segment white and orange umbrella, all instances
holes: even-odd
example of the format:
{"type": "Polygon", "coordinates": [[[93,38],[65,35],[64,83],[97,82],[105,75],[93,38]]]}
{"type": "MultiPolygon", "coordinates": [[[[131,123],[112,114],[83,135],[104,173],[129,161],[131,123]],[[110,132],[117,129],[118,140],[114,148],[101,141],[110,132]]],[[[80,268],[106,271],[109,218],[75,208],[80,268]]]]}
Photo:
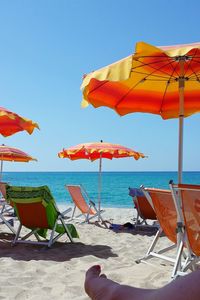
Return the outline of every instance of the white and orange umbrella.
{"type": "Polygon", "coordinates": [[[0,159],[1,163],[0,178],[0,182],[2,178],[3,166],[3,161],[7,161],[22,162],[36,161],[38,160],[32,157],[28,154],[17,148],[7,146],[3,144],[1,145],[0,146],[0,159]]]}
{"type": "Polygon", "coordinates": [[[115,158],[120,158],[133,157],[136,161],[140,158],[144,158],[145,156],[144,154],[118,144],[106,143],[102,141],[100,142],[96,142],[79,144],[62,150],[62,151],[57,154],[61,158],[69,158],[70,160],[87,159],[91,161],[95,161],[95,160],[99,159],[99,183],[98,188],[99,186],[98,201],[98,208],[100,212],[101,200],[101,180],[102,162],[102,158],[112,159],[115,158]]]}

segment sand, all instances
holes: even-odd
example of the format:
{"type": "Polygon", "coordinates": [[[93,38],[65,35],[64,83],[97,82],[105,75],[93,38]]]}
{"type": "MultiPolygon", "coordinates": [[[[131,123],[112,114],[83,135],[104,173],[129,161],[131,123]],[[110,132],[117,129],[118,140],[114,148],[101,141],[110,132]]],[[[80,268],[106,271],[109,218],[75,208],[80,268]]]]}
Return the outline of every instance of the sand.
{"type": "MultiPolygon", "coordinates": [[[[29,245],[19,244],[13,247],[11,243],[13,236],[5,225],[0,225],[0,262],[1,266],[0,279],[0,299],[18,299],[22,300],[27,299],[37,299],[82,300],[89,299],[84,290],[84,283],[85,271],[94,264],[100,264],[108,277],[120,283],[132,285],[137,287],[154,288],[162,286],[171,280],[172,265],[169,264],[159,259],[152,259],[145,263],[137,264],[135,261],[143,256],[146,252],[154,236],[153,232],[129,230],[119,230],[115,232],[112,230],[97,226],[97,224],[75,224],[80,235],[80,239],[75,239],[75,243],[71,244],[70,242],[64,243],[65,239],[63,237],[49,249],[40,245],[29,245]]],[[[116,224],[123,224],[127,222],[133,222],[134,209],[130,209],[106,208],[104,218],[116,224]]],[[[164,245],[168,245],[168,238],[162,237],[160,242],[164,245]]],[[[16,227],[18,222],[14,222],[16,227]]]]}

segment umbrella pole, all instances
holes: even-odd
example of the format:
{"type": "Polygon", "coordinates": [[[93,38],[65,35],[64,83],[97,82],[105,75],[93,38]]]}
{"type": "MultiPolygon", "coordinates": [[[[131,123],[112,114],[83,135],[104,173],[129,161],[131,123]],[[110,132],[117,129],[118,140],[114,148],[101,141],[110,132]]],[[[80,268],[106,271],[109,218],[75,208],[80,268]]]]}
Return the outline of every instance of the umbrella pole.
{"type": "Polygon", "coordinates": [[[179,88],[179,137],[178,156],[178,182],[179,184],[182,183],[182,179],[183,163],[183,134],[184,116],[184,88],[185,84],[184,73],[184,61],[182,58],[180,61],[180,69],[179,88]]]}
{"type": "Polygon", "coordinates": [[[102,169],[102,154],[100,154],[99,167],[99,175],[98,190],[98,221],[100,221],[100,217],[101,203],[101,177],[102,173],[101,175],[102,169]]]}
{"type": "Polygon", "coordinates": [[[183,131],[184,117],[180,116],[179,117],[179,141],[178,158],[178,182],[179,184],[182,183],[182,178],[183,162],[183,131]]]}
{"type": "Polygon", "coordinates": [[[3,169],[3,160],[1,160],[1,164],[0,177],[0,183],[2,181],[3,169]]]}
{"type": "MultiPolygon", "coordinates": [[[[182,183],[183,160],[183,136],[184,116],[184,88],[185,84],[184,73],[184,58],[183,58],[179,61],[180,65],[180,69],[179,86],[179,135],[178,156],[178,184],[182,183]]],[[[183,228],[183,222],[182,207],[181,209],[182,204],[180,191],[179,191],[176,199],[174,199],[175,201],[175,205],[177,213],[177,253],[178,253],[180,245],[183,240],[184,229],[183,228]]],[[[180,261],[177,266],[179,271],[181,270],[181,261],[180,261]]]]}

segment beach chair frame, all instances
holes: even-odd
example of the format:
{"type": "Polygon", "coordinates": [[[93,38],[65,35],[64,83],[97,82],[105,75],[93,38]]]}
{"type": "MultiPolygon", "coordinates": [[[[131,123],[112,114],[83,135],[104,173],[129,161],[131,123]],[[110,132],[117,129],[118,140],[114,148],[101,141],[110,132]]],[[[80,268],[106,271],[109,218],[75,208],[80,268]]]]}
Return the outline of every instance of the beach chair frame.
{"type": "MultiPolygon", "coordinates": [[[[158,250],[156,250],[158,245],[159,240],[163,235],[164,231],[160,223],[160,227],[153,240],[145,255],[141,258],[136,261],[138,263],[145,261],[154,257],[157,258],[167,261],[173,264],[173,268],[171,276],[172,280],[178,276],[185,275],[185,273],[190,267],[191,266],[187,263],[191,260],[190,254],[191,254],[189,249],[186,245],[188,245],[187,242],[187,236],[185,230],[183,233],[182,238],[177,246],[176,239],[176,223],[174,226],[174,242],[172,241],[167,234],[165,234],[169,240],[171,240],[172,244],[172,245],[163,248],[158,250]],[[174,257],[165,255],[163,255],[174,249],[177,249],[174,257]]],[[[162,193],[166,193],[170,195],[171,195],[172,200],[171,198],[173,204],[174,203],[172,194],[170,190],[154,189],[150,188],[146,188],[142,186],[143,187],[141,187],[147,199],[152,206],[155,210],[156,212],[156,209],[154,201],[151,196],[151,191],[158,194],[162,193]]],[[[175,207],[174,208],[174,212],[176,212],[175,207]]],[[[158,217],[158,221],[159,221],[159,217],[157,216],[158,217]]]]}
{"type": "Polygon", "coordinates": [[[69,208],[63,213],[59,215],[58,216],[55,223],[53,228],[51,231],[50,237],[49,240],[42,240],[38,233],[37,233],[40,228],[37,228],[30,230],[30,232],[21,237],[20,236],[21,231],[23,227],[24,226],[20,223],[17,230],[15,237],[12,243],[14,245],[18,243],[30,244],[41,245],[46,245],[49,249],[62,235],[67,234],[68,237],[71,242],[75,242],[74,241],[65,223],[65,218],[64,220],[63,216],[71,211],[71,208],[69,208]],[[59,223],[60,222],[61,222],[65,231],[64,233],[56,233],[56,227],[59,223]],[[37,241],[28,240],[33,234],[37,240],[37,241]]]}
{"type": "Polygon", "coordinates": [[[6,188],[7,193],[6,194],[7,200],[11,201],[14,207],[19,220],[19,225],[14,239],[12,243],[14,245],[20,243],[30,244],[45,245],[49,248],[62,236],[66,234],[70,241],[70,242],[74,242],[71,232],[78,238],[78,235],[75,228],[73,224],[66,223],[67,214],[73,209],[69,208],[64,211],[65,212],[60,212],[50,191],[47,186],[35,187],[16,187],[7,185],[6,188]],[[21,236],[21,231],[24,226],[29,232],[21,236]],[[47,231],[51,229],[50,238],[47,237],[47,231]],[[31,236],[35,236],[36,241],[29,239],[31,236]]]}
{"type": "Polygon", "coordinates": [[[89,196],[86,190],[82,184],[76,185],[71,185],[67,184],[66,183],[65,188],[69,193],[74,204],[74,206],[70,220],[77,220],[81,222],[79,223],[89,223],[90,221],[91,220],[97,217],[99,217],[102,223],[106,225],[107,228],[107,226],[101,214],[105,212],[105,210],[101,209],[99,213],[99,211],[96,207],[95,202],[92,201],[89,196]],[[87,211],[82,211],[80,205],[78,208],[78,202],[79,200],[75,198],[71,190],[70,189],[71,187],[77,189],[82,197],[82,200],[84,200],[87,207],[87,211]],[[82,212],[76,216],[75,215],[76,210],[77,208],[82,212]]]}
{"type": "Polygon", "coordinates": [[[7,204],[6,197],[6,184],[8,184],[4,182],[0,182],[0,191],[2,195],[2,197],[0,200],[0,207],[1,205],[0,214],[0,218],[2,221],[1,223],[6,225],[10,230],[12,233],[16,234],[16,232],[14,228],[14,221],[15,218],[9,214],[14,214],[14,212],[13,207],[10,206],[8,202],[7,204]],[[13,225],[11,225],[12,223],[13,225]]]}
{"type": "Polygon", "coordinates": [[[156,214],[154,218],[153,214],[155,214],[155,212],[152,206],[151,207],[152,211],[144,211],[144,209],[147,205],[149,206],[150,205],[148,200],[147,200],[145,195],[144,195],[142,190],[141,187],[138,189],[133,188],[135,195],[131,194],[132,187],[131,189],[129,186],[129,196],[131,196],[133,201],[134,206],[137,214],[136,217],[133,217],[134,225],[138,227],[142,226],[143,227],[158,228],[158,224],[154,223],[155,224],[149,224],[148,225],[147,220],[152,220],[157,221],[156,214]],[[143,202],[144,200],[144,204],[143,202]]]}
{"type": "MultiPolygon", "coordinates": [[[[184,198],[183,200],[184,195],[183,191],[189,191],[187,192],[197,191],[200,197],[200,185],[182,184],[176,184],[171,180],[169,183],[170,189],[171,189],[175,207],[177,212],[177,244],[180,244],[183,239],[183,235],[187,233],[187,239],[185,239],[184,243],[185,243],[188,250],[188,254],[187,259],[185,262],[185,265],[181,267],[182,272],[184,272],[189,269],[193,270],[197,270],[197,265],[199,261],[200,257],[195,254],[192,250],[192,246],[190,242],[188,229],[187,218],[185,215],[184,204],[183,205],[184,198]]],[[[194,212],[193,216],[198,218],[194,212]]],[[[199,229],[199,233],[197,234],[200,234],[200,226],[199,229]]],[[[200,219],[199,217],[199,221],[200,223],[200,219]]]]}

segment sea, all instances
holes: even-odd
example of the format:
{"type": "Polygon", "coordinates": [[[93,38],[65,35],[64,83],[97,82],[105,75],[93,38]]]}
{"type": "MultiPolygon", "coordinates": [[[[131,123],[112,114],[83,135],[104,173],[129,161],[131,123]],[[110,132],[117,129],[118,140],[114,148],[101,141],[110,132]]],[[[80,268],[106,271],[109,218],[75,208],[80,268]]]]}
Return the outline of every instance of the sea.
{"type": "MultiPolygon", "coordinates": [[[[177,172],[102,172],[101,181],[101,207],[131,208],[133,204],[132,198],[129,194],[129,187],[134,188],[139,188],[142,184],[146,187],[153,187],[167,189],[169,188],[169,181],[173,180],[176,184],[178,176],[177,172]]],[[[86,190],[91,199],[97,203],[98,197],[98,192],[99,172],[3,172],[2,182],[7,182],[13,185],[22,186],[35,186],[48,185],[58,205],[71,205],[72,202],[68,193],[64,186],[67,184],[82,184],[86,190]]],[[[183,183],[194,184],[200,184],[200,172],[183,172],[183,183]]]]}

